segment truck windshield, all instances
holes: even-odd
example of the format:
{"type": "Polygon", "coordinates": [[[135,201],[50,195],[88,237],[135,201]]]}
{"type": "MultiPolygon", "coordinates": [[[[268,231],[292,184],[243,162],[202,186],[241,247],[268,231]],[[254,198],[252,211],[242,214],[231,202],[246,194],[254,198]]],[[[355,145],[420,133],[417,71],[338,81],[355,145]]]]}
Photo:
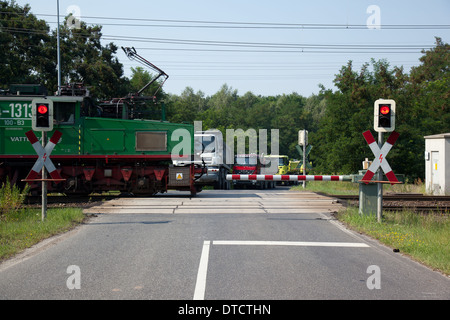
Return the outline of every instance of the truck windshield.
{"type": "Polygon", "coordinates": [[[286,158],[281,157],[280,159],[279,157],[279,166],[284,166],[288,164],[288,162],[286,158]]]}

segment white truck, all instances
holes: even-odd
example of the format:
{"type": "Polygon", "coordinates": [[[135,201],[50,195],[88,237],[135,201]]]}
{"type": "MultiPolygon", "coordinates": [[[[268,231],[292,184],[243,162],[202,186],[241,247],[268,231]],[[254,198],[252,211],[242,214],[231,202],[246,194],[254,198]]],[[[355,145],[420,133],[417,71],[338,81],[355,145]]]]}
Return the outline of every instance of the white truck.
{"type": "MultiPolygon", "coordinates": [[[[226,177],[231,171],[231,165],[226,164],[226,156],[230,151],[227,145],[223,141],[222,133],[218,130],[209,130],[207,131],[199,131],[194,133],[194,150],[195,154],[194,163],[202,166],[204,169],[202,173],[195,176],[195,185],[200,187],[208,185],[212,185],[215,189],[230,190],[230,181],[226,181],[226,177]]],[[[185,165],[193,161],[174,161],[174,165],[185,165]]]]}

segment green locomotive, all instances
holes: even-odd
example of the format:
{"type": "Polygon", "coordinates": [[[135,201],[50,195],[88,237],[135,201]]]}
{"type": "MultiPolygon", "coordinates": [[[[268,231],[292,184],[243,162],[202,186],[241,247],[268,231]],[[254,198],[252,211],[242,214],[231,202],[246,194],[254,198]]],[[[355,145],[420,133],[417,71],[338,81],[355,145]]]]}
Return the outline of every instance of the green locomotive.
{"type": "MultiPolygon", "coordinates": [[[[53,129],[62,133],[62,138],[51,153],[51,159],[64,181],[47,183],[50,191],[68,194],[86,194],[114,190],[128,193],[150,195],[170,189],[189,191],[194,195],[197,191],[194,182],[195,171],[200,170],[192,165],[180,167],[172,166],[172,159],[189,158],[193,155],[193,142],[194,130],[193,125],[168,123],[165,119],[164,105],[159,103],[151,103],[151,109],[145,97],[131,95],[125,98],[118,98],[98,104],[94,103],[87,90],[78,85],[65,86],[58,96],[47,96],[47,92],[42,86],[26,85],[15,85],[7,92],[0,93],[0,180],[4,181],[8,178],[13,183],[19,184],[27,175],[37,158],[36,153],[25,135],[32,128],[32,100],[42,96],[53,101],[53,129]],[[151,119],[145,115],[151,111],[156,112],[151,119]]],[[[32,190],[38,191],[40,183],[31,183],[32,190]]],[[[53,132],[48,132],[49,138],[53,132]]]]}

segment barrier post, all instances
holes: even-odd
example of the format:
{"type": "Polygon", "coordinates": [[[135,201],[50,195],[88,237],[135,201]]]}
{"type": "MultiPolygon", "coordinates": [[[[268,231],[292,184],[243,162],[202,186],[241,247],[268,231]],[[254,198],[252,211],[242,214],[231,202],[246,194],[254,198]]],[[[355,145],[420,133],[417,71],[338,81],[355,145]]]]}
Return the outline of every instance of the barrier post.
{"type": "MultiPolygon", "coordinates": [[[[43,222],[44,222],[47,216],[47,178],[46,169],[44,165],[42,168],[42,211],[41,218],[43,222]]],[[[42,146],[44,149],[47,143],[47,133],[46,131],[42,131],[42,146]]]]}
{"type": "MultiPolygon", "coordinates": [[[[378,169],[378,175],[377,192],[377,221],[380,223],[382,220],[383,198],[383,186],[381,182],[383,178],[383,173],[380,165],[378,169]]],[[[380,149],[382,148],[383,144],[383,132],[379,131],[378,134],[378,145],[380,149]]]]}

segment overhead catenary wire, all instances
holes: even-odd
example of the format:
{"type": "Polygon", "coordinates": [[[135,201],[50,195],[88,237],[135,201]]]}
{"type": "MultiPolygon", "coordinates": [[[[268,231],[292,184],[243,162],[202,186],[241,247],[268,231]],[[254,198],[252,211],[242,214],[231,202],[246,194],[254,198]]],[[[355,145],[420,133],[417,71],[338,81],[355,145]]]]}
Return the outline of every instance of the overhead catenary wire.
{"type": "MultiPolygon", "coordinates": [[[[171,19],[136,18],[126,17],[87,16],[86,16],[83,16],[83,21],[90,24],[113,25],[117,26],[144,27],[191,28],[210,28],[253,29],[300,29],[349,30],[356,29],[354,30],[367,29],[367,25],[363,24],[341,24],[319,23],[306,23],[264,22],[224,21],[193,20],[171,19]],[[99,20],[113,20],[119,22],[105,22],[101,23],[95,22],[86,22],[90,19],[99,20]],[[133,21],[142,23],[123,23],[123,21],[133,21]],[[141,22],[149,22],[157,24],[145,24],[141,22]]],[[[450,24],[383,24],[382,28],[388,30],[418,30],[441,29],[450,29],[450,24]]],[[[54,14],[35,13],[34,16],[51,17],[58,17],[54,14]]],[[[4,12],[0,12],[0,14],[8,14],[21,15],[18,13],[4,12]]],[[[52,24],[57,22],[48,22],[52,24]]]]}
{"type": "MultiPolygon", "coordinates": [[[[255,52],[292,53],[373,53],[374,51],[378,53],[415,53],[434,47],[430,45],[402,44],[326,44],[294,43],[279,43],[257,42],[204,40],[186,39],[157,38],[114,35],[102,35],[102,39],[109,40],[151,43],[161,43],[171,45],[200,46],[209,47],[222,47],[245,48],[245,49],[200,48],[182,47],[166,47],[162,48],[150,47],[135,48],[141,50],[157,50],[180,51],[228,52],[255,53],[255,52]]],[[[40,34],[44,35],[49,33],[47,31],[27,28],[7,28],[2,28],[3,31],[11,32],[40,34]]],[[[72,33],[72,37],[80,37],[89,38],[91,35],[85,35],[72,33]]]]}
{"type": "MultiPolygon", "coordinates": [[[[331,76],[323,73],[324,70],[339,70],[343,62],[336,63],[336,67],[321,68],[322,64],[310,69],[288,65],[283,69],[274,64],[279,60],[280,55],[332,55],[336,56],[349,54],[362,56],[371,55],[398,54],[400,58],[407,54],[409,61],[422,51],[432,49],[435,44],[411,43],[378,43],[374,44],[342,43],[307,43],[293,43],[276,41],[272,42],[242,41],[224,41],[216,39],[192,39],[181,38],[134,36],[123,28],[125,35],[115,34],[115,32],[87,34],[83,34],[74,30],[70,31],[70,37],[88,39],[92,37],[97,37],[102,41],[111,41],[121,46],[133,46],[140,51],[151,51],[153,56],[163,55],[167,56],[174,55],[182,57],[193,55],[197,61],[193,64],[191,69],[184,67],[174,67],[174,71],[170,70],[170,74],[176,74],[178,79],[225,79],[237,79],[268,80],[267,75],[259,75],[258,67],[271,72],[270,79],[303,78],[323,78],[331,76]],[[236,66],[231,67],[230,62],[223,62],[228,67],[220,69],[214,61],[212,66],[205,67],[199,56],[218,57],[221,52],[225,56],[230,57],[230,61],[236,57],[244,61],[253,54],[265,54],[267,63],[250,69],[249,62],[241,62],[245,67],[236,66]],[[252,74],[238,75],[235,70],[248,71],[252,74]],[[231,74],[218,74],[222,71],[231,71],[231,74]],[[191,70],[199,71],[194,74],[185,74],[191,70]],[[309,73],[321,69],[322,73],[309,73]],[[282,70],[289,73],[278,74],[282,70]],[[202,70],[210,71],[203,75],[202,70]],[[270,55],[277,58],[269,59],[270,55]]],[[[312,29],[335,30],[353,30],[367,29],[367,25],[330,24],[320,23],[312,24],[265,22],[212,21],[196,20],[152,19],[137,18],[82,16],[82,22],[89,26],[112,26],[133,27],[204,28],[243,29],[247,28],[258,29],[286,29],[301,30],[312,29]]],[[[450,25],[443,24],[427,25],[383,25],[382,30],[397,29],[422,30],[431,29],[450,29],[450,25]]],[[[11,32],[50,35],[53,30],[41,30],[29,28],[1,28],[4,12],[0,12],[0,32],[11,32]]],[[[56,17],[56,15],[34,14],[38,16],[56,17]]],[[[56,22],[46,22],[52,25],[56,22]]]]}
{"type": "MultiPolygon", "coordinates": [[[[356,53],[396,53],[400,54],[409,53],[418,53],[423,50],[430,49],[434,45],[416,44],[337,44],[329,43],[325,44],[297,43],[281,43],[234,41],[227,41],[165,38],[143,37],[104,34],[101,39],[126,42],[157,43],[169,45],[171,47],[142,47],[138,50],[169,51],[206,52],[269,53],[331,53],[341,53],[345,54],[356,53]]],[[[229,21],[187,20],[120,17],[92,16],[83,16],[83,23],[97,25],[112,25],[142,27],[155,25],[142,24],[147,22],[158,23],[171,23],[181,27],[192,25],[196,27],[243,27],[266,28],[330,28],[340,29],[363,28],[367,29],[367,25],[362,25],[318,23],[254,22],[229,21]],[[115,23],[86,22],[91,19],[109,21],[114,19],[115,23]],[[139,24],[124,24],[123,21],[139,22],[139,24]]],[[[450,25],[444,24],[422,25],[418,24],[398,25],[383,25],[383,28],[414,29],[450,29],[450,25]]],[[[3,30],[12,32],[45,33],[45,31],[22,28],[3,28],[3,30]]],[[[51,14],[36,13],[35,16],[56,17],[59,15],[51,14]]],[[[0,12],[0,20],[2,22],[1,15],[21,15],[18,13],[0,12]]],[[[89,35],[83,35],[73,32],[72,37],[89,37],[89,35]]]]}

